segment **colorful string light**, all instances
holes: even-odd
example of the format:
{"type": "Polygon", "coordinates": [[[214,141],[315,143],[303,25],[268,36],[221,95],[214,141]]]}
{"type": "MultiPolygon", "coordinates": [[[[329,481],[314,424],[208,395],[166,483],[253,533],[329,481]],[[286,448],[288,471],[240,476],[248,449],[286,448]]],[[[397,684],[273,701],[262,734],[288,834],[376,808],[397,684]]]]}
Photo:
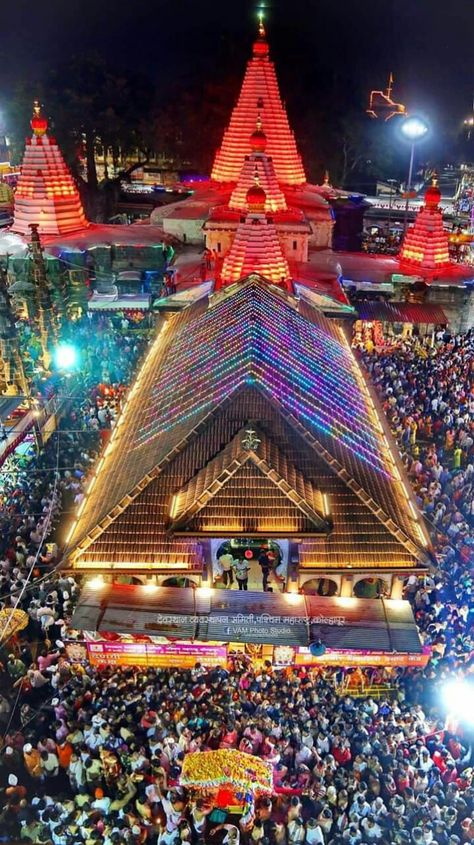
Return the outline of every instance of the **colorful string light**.
{"type": "Polygon", "coordinates": [[[260,284],[242,286],[219,303],[183,326],[174,337],[149,396],[143,424],[137,438],[136,448],[187,419],[215,406],[246,383],[256,384],[285,410],[329,438],[334,439],[344,448],[382,474],[390,475],[380,442],[380,432],[374,424],[357,380],[356,364],[348,347],[328,330],[305,319],[290,305],[260,284]]]}

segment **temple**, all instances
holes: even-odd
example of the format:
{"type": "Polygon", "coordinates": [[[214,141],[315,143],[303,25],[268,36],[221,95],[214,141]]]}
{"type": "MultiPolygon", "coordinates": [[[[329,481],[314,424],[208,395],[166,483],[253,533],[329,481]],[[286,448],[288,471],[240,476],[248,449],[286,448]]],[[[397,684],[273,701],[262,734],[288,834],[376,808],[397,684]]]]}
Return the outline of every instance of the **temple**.
{"type": "Polygon", "coordinates": [[[401,601],[404,577],[430,567],[431,543],[385,417],[353,353],[344,322],[351,309],[340,287],[321,289],[312,276],[309,255],[321,234],[316,217],[322,208],[331,233],[330,206],[315,186],[308,185],[280,97],[264,31],[261,26],[239,98],[215,161],[211,182],[160,218],[206,240],[207,282],[185,293],[179,311],[164,302],[159,328],[66,540],[64,564],[76,574],[99,573],[98,586],[85,587],[73,619],[74,628],[206,642],[283,644],[306,652],[315,641],[338,651],[371,649],[374,630],[378,645],[393,661],[425,659],[408,602],[401,601]],[[229,589],[219,562],[224,553],[248,562],[249,592],[229,589]],[[259,558],[263,549],[273,556],[271,588],[262,585],[259,558]],[[270,626],[268,620],[286,621],[293,615],[293,623],[270,626]]]}
{"type": "Polygon", "coordinates": [[[221,146],[216,155],[212,171],[211,178],[217,182],[234,182],[238,179],[243,159],[247,152],[249,135],[253,131],[258,116],[261,115],[267,128],[268,140],[268,154],[272,156],[278,180],[285,185],[303,185],[306,181],[304,169],[288,119],[281,99],[274,65],[269,56],[269,49],[262,21],[259,27],[259,35],[253,46],[253,55],[248,64],[238,101],[232,113],[229,125],[224,134],[221,146]]]}
{"type": "Polygon", "coordinates": [[[407,229],[400,253],[400,263],[408,265],[428,273],[436,273],[447,268],[451,265],[448,246],[448,234],[443,225],[442,213],[439,204],[441,197],[441,193],[437,185],[437,180],[433,178],[433,183],[426,191],[424,205],[417,214],[414,224],[407,229]]]}
{"type": "Polygon", "coordinates": [[[232,245],[224,260],[221,279],[223,283],[230,284],[255,273],[276,284],[290,285],[290,272],[287,260],[283,255],[275,226],[265,213],[265,208],[267,203],[265,191],[259,186],[257,174],[255,184],[248,189],[246,199],[248,214],[238,226],[232,245]]]}
{"type": "MultiPolygon", "coordinates": [[[[386,594],[400,599],[403,573],[425,568],[429,559],[429,540],[391,436],[338,321],[325,318],[319,309],[255,274],[213,295],[205,294],[180,313],[167,316],[142,369],[70,535],[66,555],[74,571],[151,576],[166,586],[171,576],[190,578],[195,583],[217,584],[216,560],[218,550],[226,541],[251,547],[253,543],[274,543],[282,556],[281,590],[311,591],[319,580],[328,578],[339,596],[357,595],[357,583],[368,577],[385,585],[386,594]]],[[[264,235],[264,224],[256,229],[264,235]]]]}
{"type": "Polygon", "coordinates": [[[24,235],[30,235],[30,224],[36,224],[40,235],[65,235],[85,229],[88,224],[84,214],[78,190],[54,138],[47,134],[48,124],[36,100],[31,124],[32,135],[27,141],[19,179],[14,198],[14,218],[11,231],[24,235]]]}
{"type": "Polygon", "coordinates": [[[247,141],[250,153],[244,157],[238,180],[230,196],[228,205],[215,205],[203,227],[206,238],[206,247],[213,254],[218,271],[222,255],[224,263],[223,280],[236,281],[252,272],[258,272],[276,282],[290,277],[289,263],[308,261],[308,250],[311,228],[300,209],[289,207],[278,183],[273,160],[266,152],[267,139],[259,116],[255,129],[247,141]],[[250,242],[258,242],[260,235],[256,228],[261,224],[265,225],[263,239],[267,244],[267,249],[251,247],[250,242]],[[255,259],[257,252],[262,252],[259,260],[252,265],[252,253],[255,259]],[[273,273],[268,275],[269,264],[273,262],[273,273]],[[246,272],[236,275],[244,266],[246,272]],[[252,210],[252,218],[245,217],[252,210]],[[244,243],[246,244],[244,261],[244,243]]]}
{"type": "MultiPolygon", "coordinates": [[[[221,261],[230,247],[240,214],[246,211],[245,199],[256,169],[267,198],[265,211],[280,215],[287,214],[286,220],[274,218],[280,240],[285,238],[285,222],[290,225],[286,230],[286,240],[292,244],[300,238],[291,236],[294,229],[305,229],[307,235],[306,242],[311,249],[323,249],[331,246],[334,221],[332,210],[321,188],[307,183],[303,166],[280,94],[274,65],[269,56],[269,47],[263,27],[260,23],[258,37],[253,46],[253,54],[247,66],[239,98],[233,110],[220,147],[216,154],[210,182],[196,187],[191,198],[154,211],[151,216],[152,222],[163,226],[164,231],[188,243],[201,244],[204,229],[207,248],[214,249],[214,242],[220,244],[219,257],[221,261]],[[220,230],[223,236],[213,238],[210,232],[220,230]]],[[[306,263],[308,259],[307,250],[305,255],[293,255],[294,259],[306,263]]],[[[295,250],[299,252],[300,246],[298,242],[295,250]]]]}

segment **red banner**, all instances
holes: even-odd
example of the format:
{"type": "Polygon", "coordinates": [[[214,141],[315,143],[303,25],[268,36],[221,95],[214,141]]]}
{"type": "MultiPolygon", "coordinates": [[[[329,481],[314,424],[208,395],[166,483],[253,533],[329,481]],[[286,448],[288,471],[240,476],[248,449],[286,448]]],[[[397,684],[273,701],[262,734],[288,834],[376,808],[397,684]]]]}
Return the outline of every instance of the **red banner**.
{"type": "Polygon", "coordinates": [[[88,657],[91,664],[96,665],[110,664],[117,665],[142,665],[169,668],[192,668],[198,661],[207,666],[225,666],[227,661],[227,646],[186,643],[155,644],[151,643],[135,642],[128,643],[120,642],[103,642],[87,642],[87,649],[88,657]]]}

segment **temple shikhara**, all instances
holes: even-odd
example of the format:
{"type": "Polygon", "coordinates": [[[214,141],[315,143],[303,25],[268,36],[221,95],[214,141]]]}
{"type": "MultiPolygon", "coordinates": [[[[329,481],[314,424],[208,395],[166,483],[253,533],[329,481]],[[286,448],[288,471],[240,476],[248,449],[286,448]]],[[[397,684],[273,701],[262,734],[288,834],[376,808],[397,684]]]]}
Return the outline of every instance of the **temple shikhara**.
{"type": "Polygon", "coordinates": [[[229,125],[224,134],[221,146],[216,155],[211,176],[214,181],[224,183],[237,181],[242,167],[242,161],[248,150],[248,139],[255,126],[258,117],[263,116],[268,134],[268,154],[272,157],[278,181],[285,185],[301,186],[307,182],[301,158],[298,152],[294,134],[290,128],[286,111],[282,103],[274,65],[269,56],[269,49],[262,21],[259,27],[259,35],[253,46],[253,55],[247,67],[238,101],[232,113],[229,125]]]}
{"type": "Polygon", "coordinates": [[[102,580],[84,590],[72,623],[76,628],[216,642],[270,643],[302,649],[307,659],[309,644],[322,641],[334,652],[371,650],[375,631],[378,649],[394,661],[424,659],[409,604],[401,600],[404,577],[430,566],[430,541],[384,415],[351,349],[345,309],[351,311],[341,290],[327,290],[325,299],[309,274],[303,282],[301,272],[319,235],[317,209],[325,209],[329,234],[332,221],[325,198],[306,182],[303,166],[282,104],[262,25],[238,100],[214,163],[212,178],[199,197],[180,203],[182,223],[199,207],[214,274],[210,282],[188,290],[185,308],[162,312],[155,339],[72,526],[64,557],[75,574],[99,574],[102,580]],[[249,592],[224,589],[219,561],[225,553],[248,560],[249,592]],[[269,592],[262,589],[257,560],[263,548],[276,560],[269,592]],[[290,619],[294,622],[269,628],[268,619],[290,619]],[[255,618],[268,620],[255,627],[255,618]]]}
{"type": "Polygon", "coordinates": [[[40,235],[64,235],[83,230],[87,225],[78,190],[54,137],[48,134],[48,120],[41,114],[40,105],[36,101],[31,122],[32,136],[27,141],[19,179],[14,198],[14,219],[12,227],[13,232],[29,236],[31,223],[37,225],[40,235]]]}
{"type": "Polygon", "coordinates": [[[202,228],[206,232],[206,246],[216,250],[217,260],[223,259],[235,234],[241,213],[246,211],[246,193],[253,183],[255,171],[266,196],[265,212],[275,214],[275,223],[284,251],[289,250],[292,254],[286,257],[302,262],[308,262],[308,246],[316,250],[331,247],[334,220],[331,207],[324,196],[323,186],[313,186],[307,182],[302,160],[282,102],[274,65],[270,58],[270,51],[262,22],[243,80],[241,91],[213,165],[210,183],[196,187],[195,194],[187,200],[154,211],[151,218],[154,223],[163,224],[164,231],[192,243],[202,243],[202,228]],[[305,246],[301,245],[299,236],[303,230],[306,238],[305,246]]]}
{"type": "Polygon", "coordinates": [[[425,271],[435,273],[447,268],[452,264],[449,255],[448,232],[444,229],[442,214],[439,205],[441,194],[435,178],[432,185],[427,189],[425,196],[425,203],[418,213],[414,224],[408,228],[400,253],[400,262],[425,271]]]}

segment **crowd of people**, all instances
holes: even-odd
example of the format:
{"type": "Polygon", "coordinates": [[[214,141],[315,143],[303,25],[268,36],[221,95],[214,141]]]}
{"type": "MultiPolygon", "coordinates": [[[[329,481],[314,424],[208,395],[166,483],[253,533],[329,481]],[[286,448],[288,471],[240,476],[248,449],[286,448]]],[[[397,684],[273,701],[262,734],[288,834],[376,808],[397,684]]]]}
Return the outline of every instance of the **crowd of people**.
{"type": "MultiPolygon", "coordinates": [[[[431,523],[439,569],[423,577],[411,576],[405,584],[424,640],[434,648],[427,670],[391,670],[392,695],[376,700],[337,691],[332,671],[279,670],[234,654],[230,666],[207,669],[198,664],[191,670],[110,667],[98,670],[70,656],[65,646],[66,627],[79,589],[73,577],[56,572],[59,516],[80,503],[87,473],[119,409],[121,395],[146,344],[146,337],[136,341],[126,325],[102,327],[100,334],[85,322],[76,333],[87,359],[78,393],[59,431],[25,470],[17,470],[4,485],[0,505],[0,600],[5,611],[16,604],[28,614],[28,626],[0,656],[4,694],[0,704],[4,739],[0,751],[0,841],[51,845],[177,845],[181,844],[341,845],[358,843],[448,845],[474,841],[474,792],[471,739],[456,723],[445,723],[436,686],[452,674],[469,674],[472,660],[471,619],[474,458],[474,334],[441,339],[426,356],[407,344],[399,351],[372,353],[364,358],[402,452],[420,505],[431,523]],[[180,774],[186,752],[222,749],[243,750],[268,762],[273,768],[274,794],[257,796],[245,817],[220,805],[215,793],[182,788],[180,774]]],[[[229,582],[235,566],[229,561],[229,582]]]]}
{"type": "Polygon", "coordinates": [[[412,577],[407,580],[406,595],[413,603],[418,624],[426,643],[432,645],[434,654],[429,671],[430,680],[443,679],[453,671],[463,674],[470,671],[473,651],[472,606],[474,585],[472,568],[474,541],[474,331],[453,338],[439,331],[434,347],[420,345],[408,340],[399,348],[388,353],[374,351],[364,359],[394,434],[399,443],[405,465],[419,504],[431,526],[438,570],[423,579],[412,577]]]}

